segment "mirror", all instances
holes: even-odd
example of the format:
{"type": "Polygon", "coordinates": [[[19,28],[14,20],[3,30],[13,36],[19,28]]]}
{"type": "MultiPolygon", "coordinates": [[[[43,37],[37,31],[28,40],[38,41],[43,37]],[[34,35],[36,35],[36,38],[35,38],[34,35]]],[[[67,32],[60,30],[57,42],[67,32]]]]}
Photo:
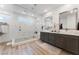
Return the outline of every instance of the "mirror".
{"type": "Polygon", "coordinates": [[[42,29],[48,31],[52,31],[52,24],[53,20],[52,16],[48,16],[50,17],[45,17],[44,22],[44,26],[43,24],[42,29]]]}
{"type": "Polygon", "coordinates": [[[76,13],[78,13],[78,9],[76,8],[74,8],[74,9],[60,13],[59,16],[59,27],[61,31],[61,29],[66,30],[76,30],[77,28],[77,18],[78,14],[76,13]]]}

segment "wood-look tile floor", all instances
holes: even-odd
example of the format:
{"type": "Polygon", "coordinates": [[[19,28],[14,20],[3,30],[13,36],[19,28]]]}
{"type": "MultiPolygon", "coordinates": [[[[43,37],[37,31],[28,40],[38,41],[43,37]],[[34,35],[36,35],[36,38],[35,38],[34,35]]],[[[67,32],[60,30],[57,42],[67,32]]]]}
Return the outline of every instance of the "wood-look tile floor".
{"type": "Polygon", "coordinates": [[[61,49],[55,47],[46,43],[39,41],[41,40],[36,40],[34,41],[20,45],[14,46],[15,47],[4,45],[6,44],[0,44],[0,54],[3,55],[67,55],[71,54],[66,52],[61,49]]]}

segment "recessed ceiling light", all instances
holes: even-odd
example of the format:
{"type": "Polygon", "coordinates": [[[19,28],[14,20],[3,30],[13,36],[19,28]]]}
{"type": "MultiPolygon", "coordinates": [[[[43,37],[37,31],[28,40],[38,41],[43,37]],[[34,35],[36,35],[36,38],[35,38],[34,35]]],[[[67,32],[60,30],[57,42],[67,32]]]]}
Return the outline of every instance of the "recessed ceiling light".
{"type": "Polygon", "coordinates": [[[47,12],[49,10],[45,9],[44,12],[47,12]]]}

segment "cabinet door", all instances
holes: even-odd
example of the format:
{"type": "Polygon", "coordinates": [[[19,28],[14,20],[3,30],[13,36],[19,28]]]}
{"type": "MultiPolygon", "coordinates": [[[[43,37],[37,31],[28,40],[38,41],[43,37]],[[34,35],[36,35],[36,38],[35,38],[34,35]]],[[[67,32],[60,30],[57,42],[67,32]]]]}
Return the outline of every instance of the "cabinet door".
{"type": "Polygon", "coordinates": [[[50,42],[48,41],[49,39],[49,33],[44,33],[44,37],[45,37],[44,41],[46,42],[50,42]]]}
{"type": "Polygon", "coordinates": [[[64,38],[62,34],[57,34],[55,37],[55,45],[60,48],[63,48],[64,44],[64,38]]]}
{"type": "Polygon", "coordinates": [[[40,32],[40,40],[44,41],[42,40],[44,40],[44,36],[43,32],[40,32]]]}
{"type": "Polygon", "coordinates": [[[54,44],[55,40],[54,36],[55,38],[55,34],[51,33],[49,33],[49,39],[48,40],[50,44],[54,44]]]}
{"type": "Polygon", "coordinates": [[[41,40],[45,42],[48,42],[48,34],[50,33],[42,32],[41,31],[40,38],[41,40]]]}
{"type": "Polygon", "coordinates": [[[70,35],[66,37],[64,48],[69,51],[74,53],[77,54],[79,53],[78,48],[78,37],[74,36],[70,36],[70,35]]]}

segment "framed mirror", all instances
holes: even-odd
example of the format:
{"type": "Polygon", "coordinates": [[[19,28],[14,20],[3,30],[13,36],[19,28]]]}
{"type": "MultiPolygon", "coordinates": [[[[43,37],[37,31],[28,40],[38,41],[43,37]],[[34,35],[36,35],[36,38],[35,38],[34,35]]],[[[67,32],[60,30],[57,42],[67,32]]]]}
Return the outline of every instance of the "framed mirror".
{"type": "Polygon", "coordinates": [[[79,9],[75,8],[74,9],[60,13],[59,16],[59,29],[62,30],[77,30],[77,26],[78,14],[78,10],[79,9]]]}

